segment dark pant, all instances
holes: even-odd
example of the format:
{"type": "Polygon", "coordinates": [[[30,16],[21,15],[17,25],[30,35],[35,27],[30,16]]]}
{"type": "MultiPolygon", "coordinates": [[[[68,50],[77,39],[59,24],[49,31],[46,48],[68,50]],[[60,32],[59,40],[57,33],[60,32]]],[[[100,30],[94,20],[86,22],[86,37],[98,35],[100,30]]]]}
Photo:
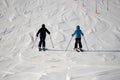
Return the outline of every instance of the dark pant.
{"type": "Polygon", "coordinates": [[[79,48],[82,48],[81,38],[75,38],[75,43],[74,48],[78,48],[78,44],[79,44],[79,48]]]}
{"type": "Polygon", "coordinates": [[[41,36],[40,38],[39,47],[40,49],[42,44],[42,47],[46,48],[44,47],[46,46],[45,43],[45,39],[46,37],[45,36],[41,36]]]}

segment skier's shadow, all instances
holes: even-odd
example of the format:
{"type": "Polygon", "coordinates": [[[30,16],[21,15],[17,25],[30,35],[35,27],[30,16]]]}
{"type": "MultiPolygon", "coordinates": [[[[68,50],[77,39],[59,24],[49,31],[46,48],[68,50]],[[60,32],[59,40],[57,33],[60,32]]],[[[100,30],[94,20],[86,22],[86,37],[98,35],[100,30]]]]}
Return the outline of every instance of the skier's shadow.
{"type": "MultiPolygon", "coordinates": [[[[84,52],[107,52],[105,53],[110,52],[120,52],[120,50],[84,50],[84,52]]],[[[49,51],[66,51],[62,49],[63,50],[59,49],[46,49],[49,51]]],[[[66,50],[70,52],[76,51],[74,50],[70,49],[72,50],[66,50]]]]}
{"type": "Polygon", "coordinates": [[[47,49],[45,50],[52,51],[61,51],[59,52],[64,51],[66,52],[67,51],[73,51],[75,50],[70,50],[58,49],[47,49]]]}
{"type": "Polygon", "coordinates": [[[85,50],[85,52],[120,52],[120,50],[85,50]]]}

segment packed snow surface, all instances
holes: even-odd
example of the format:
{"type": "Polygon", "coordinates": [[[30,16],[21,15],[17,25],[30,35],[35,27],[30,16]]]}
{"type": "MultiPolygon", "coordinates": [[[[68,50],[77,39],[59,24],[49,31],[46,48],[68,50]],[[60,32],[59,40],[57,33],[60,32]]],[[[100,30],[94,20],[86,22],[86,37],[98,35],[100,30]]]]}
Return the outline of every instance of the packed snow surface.
{"type": "Polygon", "coordinates": [[[0,0],[0,80],[120,80],[120,0],[0,0]],[[51,36],[47,35],[46,40],[46,48],[49,50],[39,52],[38,49],[39,38],[36,38],[36,34],[42,24],[45,24],[47,29],[51,32],[51,36]],[[84,37],[82,37],[82,41],[84,52],[77,52],[73,50],[74,44],[74,37],[72,38],[71,34],[75,31],[76,25],[80,25],[80,27],[84,34],[84,37]],[[54,49],[52,46],[51,39],[53,41],[54,49]],[[70,40],[71,40],[69,47],[68,45],[70,40]],[[66,49],[67,47],[67,51],[65,51],[66,49]]]}

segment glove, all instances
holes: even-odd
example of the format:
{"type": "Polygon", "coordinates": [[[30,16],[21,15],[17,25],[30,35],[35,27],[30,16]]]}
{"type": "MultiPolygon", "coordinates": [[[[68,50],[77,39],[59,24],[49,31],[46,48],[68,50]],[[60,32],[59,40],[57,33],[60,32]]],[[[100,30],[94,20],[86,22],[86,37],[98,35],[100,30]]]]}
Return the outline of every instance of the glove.
{"type": "Polygon", "coordinates": [[[84,36],[84,34],[81,35],[84,36]]]}
{"type": "Polygon", "coordinates": [[[35,36],[38,37],[38,35],[35,36]]]}
{"type": "Polygon", "coordinates": [[[72,38],[74,35],[75,34],[72,34],[72,38]]]}

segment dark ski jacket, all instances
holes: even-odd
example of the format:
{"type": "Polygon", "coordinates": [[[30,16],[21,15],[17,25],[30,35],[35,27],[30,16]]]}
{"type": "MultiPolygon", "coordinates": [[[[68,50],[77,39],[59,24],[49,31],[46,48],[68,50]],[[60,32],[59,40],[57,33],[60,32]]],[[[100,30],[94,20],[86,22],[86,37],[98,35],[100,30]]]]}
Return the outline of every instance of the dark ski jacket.
{"type": "Polygon", "coordinates": [[[81,31],[79,26],[76,26],[76,29],[72,35],[72,36],[76,35],[75,38],[81,38],[81,35],[84,36],[83,32],[81,31]]]}
{"type": "Polygon", "coordinates": [[[43,27],[41,28],[40,28],[36,35],[38,38],[39,33],[40,35],[40,37],[46,37],[46,33],[50,34],[50,33],[47,28],[43,27]]]}

